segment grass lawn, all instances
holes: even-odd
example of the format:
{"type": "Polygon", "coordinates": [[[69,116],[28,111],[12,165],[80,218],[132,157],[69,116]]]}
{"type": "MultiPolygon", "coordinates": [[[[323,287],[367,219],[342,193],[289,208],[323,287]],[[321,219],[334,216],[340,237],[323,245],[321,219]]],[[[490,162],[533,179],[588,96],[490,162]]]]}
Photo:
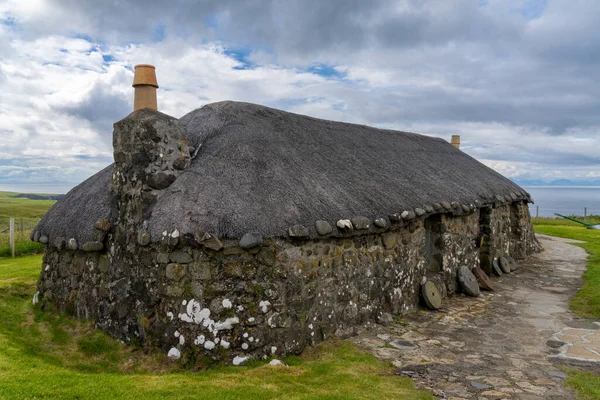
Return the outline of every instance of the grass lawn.
{"type": "MultiPolygon", "coordinates": [[[[589,230],[582,226],[568,225],[558,225],[554,220],[552,224],[535,225],[536,232],[559,237],[581,240],[586,242],[577,245],[585,249],[589,255],[587,269],[584,275],[584,283],[576,295],[571,301],[570,308],[577,316],[600,319],[600,230],[589,230]]],[[[600,376],[595,374],[581,371],[574,369],[569,369],[566,385],[576,390],[578,397],[582,399],[600,399],[600,376]]]]}
{"type": "Polygon", "coordinates": [[[41,266],[41,255],[11,259],[0,259],[0,399],[64,398],[71,399],[108,399],[140,397],[146,399],[276,399],[434,399],[427,392],[415,390],[411,379],[393,375],[392,365],[378,361],[372,355],[359,351],[346,341],[329,341],[307,351],[300,357],[291,357],[284,360],[290,367],[272,367],[258,361],[242,367],[217,367],[196,372],[184,371],[181,366],[156,353],[145,354],[141,349],[124,345],[108,337],[88,323],[64,316],[40,312],[31,302],[41,266]]]}

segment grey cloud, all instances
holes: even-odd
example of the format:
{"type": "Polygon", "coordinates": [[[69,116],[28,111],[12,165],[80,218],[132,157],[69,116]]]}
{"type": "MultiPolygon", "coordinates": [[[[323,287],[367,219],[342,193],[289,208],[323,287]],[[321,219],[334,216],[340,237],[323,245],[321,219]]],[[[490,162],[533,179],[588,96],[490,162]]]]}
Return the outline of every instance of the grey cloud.
{"type": "Polygon", "coordinates": [[[99,132],[110,134],[114,122],[123,118],[127,115],[127,111],[132,109],[131,103],[122,93],[115,93],[110,91],[110,86],[97,82],[94,86],[82,101],[74,105],[56,107],[57,111],[91,122],[95,129],[99,132]]]}

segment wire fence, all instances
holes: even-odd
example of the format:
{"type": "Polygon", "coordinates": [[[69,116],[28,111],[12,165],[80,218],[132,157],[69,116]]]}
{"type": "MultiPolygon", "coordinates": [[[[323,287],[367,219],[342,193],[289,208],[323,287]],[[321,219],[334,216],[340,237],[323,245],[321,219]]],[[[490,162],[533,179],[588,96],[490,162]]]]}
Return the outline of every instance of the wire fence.
{"type": "Polygon", "coordinates": [[[39,221],[39,218],[13,218],[14,255],[11,246],[11,236],[10,232],[11,228],[10,218],[0,218],[0,257],[22,256],[23,255],[38,253],[43,251],[44,247],[39,243],[34,242],[30,240],[30,234],[32,229],[36,226],[39,221]]]}
{"type": "Polygon", "coordinates": [[[554,214],[559,214],[571,217],[578,217],[583,219],[587,219],[588,217],[600,215],[600,209],[596,209],[585,207],[556,207],[540,205],[530,204],[529,208],[531,216],[535,218],[541,217],[546,218],[560,218],[554,214]]]}

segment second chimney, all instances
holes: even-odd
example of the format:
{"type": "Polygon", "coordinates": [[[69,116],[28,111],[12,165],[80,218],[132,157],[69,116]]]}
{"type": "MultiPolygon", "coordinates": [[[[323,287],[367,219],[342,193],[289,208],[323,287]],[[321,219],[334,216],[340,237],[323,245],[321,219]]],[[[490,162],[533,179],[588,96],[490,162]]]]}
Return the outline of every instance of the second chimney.
{"type": "Polygon", "coordinates": [[[451,139],[451,143],[455,148],[460,149],[460,135],[452,135],[451,139]]]}
{"type": "Polygon", "coordinates": [[[154,66],[145,64],[140,64],[135,66],[134,81],[132,86],[135,88],[134,99],[134,111],[147,108],[153,110],[157,110],[157,90],[158,86],[154,66]]]}

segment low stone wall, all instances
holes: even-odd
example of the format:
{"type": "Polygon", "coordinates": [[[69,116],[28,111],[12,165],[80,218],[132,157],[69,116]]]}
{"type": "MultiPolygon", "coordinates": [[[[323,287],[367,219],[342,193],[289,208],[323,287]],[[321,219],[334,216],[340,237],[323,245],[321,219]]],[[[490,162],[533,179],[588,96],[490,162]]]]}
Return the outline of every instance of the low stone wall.
{"type": "MultiPolygon", "coordinates": [[[[421,285],[425,279],[432,280],[444,296],[457,291],[457,270],[460,265],[475,266],[479,265],[481,238],[480,213],[476,211],[466,215],[438,214],[393,226],[385,233],[318,240],[290,239],[264,240],[260,245],[245,250],[239,247],[237,241],[223,241],[222,246],[211,246],[204,241],[171,233],[160,243],[137,247],[125,257],[113,234],[108,235],[106,253],[75,251],[47,246],[40,280],[38,297],[45,309],[56,307],[82,318],[95,320],[98,326],[123,341],[159,347],[173,358],[209,357],[241,363],[248,358],[299,353],[308,345],[321,341],[333,334],[348,337],[378,322],[389,323],[392,315],[413,312],[419,306],[421,285]]],[[[523,203],[514,203],[513,213],[509,205],[492,209],[490,215],[489,252],[495,256],[508,253],[518,258],[538,249],[523,203]]]]}

